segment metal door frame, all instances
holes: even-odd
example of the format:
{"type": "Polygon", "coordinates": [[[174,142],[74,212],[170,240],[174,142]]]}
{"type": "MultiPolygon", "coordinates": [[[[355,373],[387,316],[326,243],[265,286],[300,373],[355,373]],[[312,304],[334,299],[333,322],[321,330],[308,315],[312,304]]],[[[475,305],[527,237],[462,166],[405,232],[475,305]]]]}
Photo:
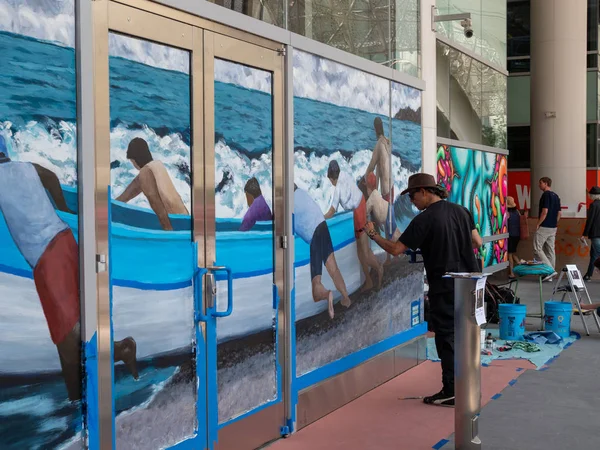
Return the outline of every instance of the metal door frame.
{"type": "MultiPolygon", "coordinates": [[[[284,265],[287,254],[284,243],[288,222],[284,206],[285,141],[284,52],[280,44],[145,0],[97,0],[92,2],[94,53],[94,97],[95,219],[97,272],[96,277],[98,324],[98,420],[99,448],[110,449],[115,447],[113,400],[112,340],[109,268],[110,262],[109,241],[110,146],[109,32],[116,32],[186,50],[191,54],[190,74],[192,81],[191,105],[192,143],[191,149],[192,181],[193,239],[198,249],[198,267],[203,268],[215,256],[214,139],[214,67],[212,58],[217,57],[273,72],[273,194],[275,282],[279,292],[277,343],[277,364],[281,377],[279,402],[224,426],[220,431],[207,420],[208,446],[218,445],[227,449],[230,442],[260,445],[279,436],[280,427],[285,425],[290,373],[286,372],[290,335],[284,315],[290,300],[284,284],[284,265]]],[[[206,322],[197,322],[199,331],[205,338],[207,334],[206,322]]],[[[218,413],[210,410],[207,402],[206,418],[218,413]]],[[[206,312],[205,294],[200,312],[206,312]]],[[[208,381],[205,399],[210,395],[208,381]]],[[[210,367],[208,359],[204,367],[210,367]]],[[[204,380],[210,379],[206,372],[204,380]]]]}
{"type": "MultiPolygon", "coordinates": [[[[202,33],[190,25],[147,13],[109,0],[97,0],[93,2],[94,26],[95,131],[96,217],[97,255],[104,255],[105,267],[97,273],[98,305],[98,364],[99,378],[98,387],[99,431],[100,449],[114,449],[116,436],[114,431],[112,339],[109,272],[110,259],[109,248],[109,225],[108,221],[110,175],[110,107],[109,68],[109,33],[114,32],[188,51],[190,55],[191,100],[190,123],[203,115],[203,93],[202,78],[203,68],[202,45],[202,33]]],[[[203,217],[204,205],[204,190],[203,171],[199,169],[193,179],[192,194],[194,240],[203,251],[204,245],[203,217]]],[[[203,128],[192,126],[191,169],[203,166],[203,128]]],[[[201,268],[204,264],[204,252],[199,250],[198,263],[201,268]]],[[[197,418],[206,416],[198,413],[198,409],[201,405],[197,404],[197,418]]],[[[206,423],[197,428],[206,429],[206,423]]],[[[198,399],[206,397],[198,393],[198,399]]],[[[199,373],[202,378],[207,374],[199,373]]]]}
{"type": "MultiPolygon", "coordinates": [[[[284,200],[284,174],[285,122],[284,73],[285,53],[281,47],[274,44],[267,46],[256,44],[257,38],[246,34],[247,40],[240,40],[240,32],[236,31],[234,37],[221,33],[227,28],[218,26],[216,31],[204,30],[205,60],[204,71],[205,95],[205,170],[206,214],[205,218],[206,236],[206,262],[212,264],[215,260],[216,253],[215,210],[215,170],[214,166],[215,154],[214,85],[214,59],[221,59],[261,69],[272,73],[272,81],[273,155],[272,160],[274,228],[273,232],[274,264],[274,281],[277,287],[279,299],[277,313],[277,353],[276,368],[279,372],[282,382],[277,384],[280,389],[278,401],[274,404],[265,408],[258,405],[255,412],[251,411],[220,426],[216,423],[209,426],[209,438],[216,448],[222,449],[239,448],[254,448],[281,436],[281,429],[286,423],[287,384],[282,380],[287,380],[285,372],[288,333],[285,318],[285,304],[289,303],[284,284],[284,266],[286,255],[286,246],[284,242],[286,219],[284,200]],[[216,426],[219,436],[210,436],[210,432],[216,426]]],[[[264,39],[258,39],[259,43],[264,45],[264,39]]]]}

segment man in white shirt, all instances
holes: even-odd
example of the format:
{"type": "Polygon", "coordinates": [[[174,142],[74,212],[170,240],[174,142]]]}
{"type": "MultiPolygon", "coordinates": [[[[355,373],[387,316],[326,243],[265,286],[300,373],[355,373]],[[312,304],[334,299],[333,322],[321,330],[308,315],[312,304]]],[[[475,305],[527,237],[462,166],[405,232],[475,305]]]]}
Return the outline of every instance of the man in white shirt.
{"type": "Polygon", "coordinates": [[[383,281],[383,265],[381,265],[371,250],[368,237],[363,230],[367,223],[366,202],[364,197],[361,191],[352,177],[345,173],[340,173],[340,167],[336,160],[332,160],[329,165],[327,175],[330,181],[335,187],[329,209],[325,215],[325,219],[332,218],[340,205],[345,211],[353,210],[354,216],[354,226],[358,257],[362,267],[366,279],[361,291],[364,292],[373,288],[373,282],[370,275],[370,268],[376,269],[378,276],[378,284],[377,289],[380,289],[383,281]]]}
{"type": "Polygon", "coordinates": [[[325,288],[321,281],[323,263],[331,277],[336,288],[342,296],[341,304],[347,308],[352,304],[347,292],[345,283],[336,261],[333,245],[328,227],[320,208],[307,192],[294,185],[294,232],[304,240],[310,247],[310,267],[312,286],[312,293],[314,302],[328,300],[328,310],[330,318],[334,318],[333,292],[325,288]]]}

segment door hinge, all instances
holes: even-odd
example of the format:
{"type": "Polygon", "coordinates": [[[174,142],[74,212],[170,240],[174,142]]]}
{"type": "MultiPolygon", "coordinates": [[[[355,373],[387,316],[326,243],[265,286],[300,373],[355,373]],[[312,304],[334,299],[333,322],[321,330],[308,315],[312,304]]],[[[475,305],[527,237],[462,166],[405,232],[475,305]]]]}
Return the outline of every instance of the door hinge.
{"type": "Polygon", "coordinates": [[[96,272],[98,273],[105,272],[107,269],[106,259],[106,255],[102,254],[97,254],[96,257],[96,272]]]}
{"type": "Polygon", "coordinates": [[[281,236],[280,237],[280,245],[282,249],[287,249],[288,247],[288,237],[285,235],[281,236]]]}
{"type": "Polygon", "coordinates": [[[286,56],[287,54],[287,49],[284,45],[284,47],[278,48],[277,51],[278,55],[281,56],[286,56]]]}

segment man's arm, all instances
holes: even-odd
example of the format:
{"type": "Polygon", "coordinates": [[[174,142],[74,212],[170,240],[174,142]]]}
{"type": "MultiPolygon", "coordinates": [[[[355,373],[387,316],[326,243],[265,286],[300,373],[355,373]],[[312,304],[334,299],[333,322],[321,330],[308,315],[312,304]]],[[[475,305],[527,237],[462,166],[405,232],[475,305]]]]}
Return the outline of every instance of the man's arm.
{"type": "Polygon", "coordinates": [[[365,227],[364,230],[378,245],[388,253],[394,256],[397,256],[407,251],[408,247],[404,244],[398,240],[394,242],[388,240],[380,236],[380,234],[376,231],[375,226],[373,222],[369,222],[365,227]]]}
{"type": "Polygon", "coordinates": [[[61,211],[74,214],[75,213],[68,208],[59,180],[55,173],[37,164],[33,163],[33,165],[36,170],[44,188],[48,191],[57,208],[61,211]]]}
{"type": "Polygon", "coordinates": [[[330,207],[326,214],[325,213],[324,217],[326,220],[332,217],[335,213],[335,209],[332,207],[330,207]]]}
{"type": "Polygon", "coordinates": [[[587,211],[587,216],[585,226],[581,237],[585,237],[589,236],[589,234],[591,227],[592,217],[594,217],[594,207],[595,207],[594,203],[592,203],[587,211]]]}
{"type": "Polygon", "coordinates": [[[388,253],[394,256],[397,256],[404,253],[408,250],[407,246],[398,240],[394,242],[388,240],[380,236],[380,234],[376,233],[373,239],[378,245],[388,253]]]}
{"type": "Polygon", "coordinates": [[[120,196],[115,199],[117,200],[126,203],[133,199],[142,193],[142,188],[141,183],[139,179],[139,175],[134,178],[134,179],[127,187],[124,191],[120,196]]]}
{"type": "MultiPolygon", "coordinates": [[[[548,212],[548,208],[543,208],[539,218],[538,221],[537,225],[536,230],[540,228],[541,224],[543,223],[547,216],[548,212]]],[[[560,216],[560,211],[559,214],[560,216]]]]}
{"type": "Polygon", "coordinates": [[[474,249],[478,249],[479,248],[483,245],[483,241],[477,230],[478,229],[473,229],[471,234],[472,238],[472,245],[474,249]]]}
{"type": "Polygon", "coordinates": [[[374,170],[379,158],[380,149],[380,145],[379,140],[378,140],[374,148],[370,162],[365,172],[365,176],[374,170]]]}

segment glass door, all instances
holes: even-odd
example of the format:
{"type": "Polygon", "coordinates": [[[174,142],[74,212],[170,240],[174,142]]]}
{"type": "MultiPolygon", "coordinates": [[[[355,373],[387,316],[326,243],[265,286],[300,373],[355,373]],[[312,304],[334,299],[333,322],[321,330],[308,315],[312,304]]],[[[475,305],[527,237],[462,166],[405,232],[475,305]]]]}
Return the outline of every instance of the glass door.
{"type": "Polygon", "coordinates": [[[283,312],[284,213],[283,204],[283,54],[276,44],[147,2],[134,2],[138,9],[114,2],[99,0],[96,4],[96,205],[99,311],[99,433],[102,448],[134,449],[172,448],[191,443],[194,448],[252,449],[279,437],[285,418],[282,372],[285,343],[283,312]]]}
{"type": "Polygon", "coordinates": [[[271,43],[252,43],[205,30],[204,38],[205,56],[204,78],[205,88],[206,227],[207,293],[209,373],[216,372],[216,390],[209,389],[209,403],[217,414],[209,414],[209,429],[218,429],[217,448],[254,448],[279,436],[281,426],[285,423],[282,390],[283,329],[281,296],[283,292],[283,248],[277,238],[283,236],[283,57],[271,43]]]}
{"type": "Polygon", "coordinates": [[[207,384],[205,324],[202,320],[202,279],[204,260],[203,95],[203,31],[190,25],[112,2],[99,2],[97,22],[107,21],[102,31],[97,32],[97,134],[97,203],[106,202],[106,242],[108,286],[100,290],[100,410],[101,448],[148,449],[171,448],[184,441],[193,442],[194,448],[207,448],[207,384]]]}

